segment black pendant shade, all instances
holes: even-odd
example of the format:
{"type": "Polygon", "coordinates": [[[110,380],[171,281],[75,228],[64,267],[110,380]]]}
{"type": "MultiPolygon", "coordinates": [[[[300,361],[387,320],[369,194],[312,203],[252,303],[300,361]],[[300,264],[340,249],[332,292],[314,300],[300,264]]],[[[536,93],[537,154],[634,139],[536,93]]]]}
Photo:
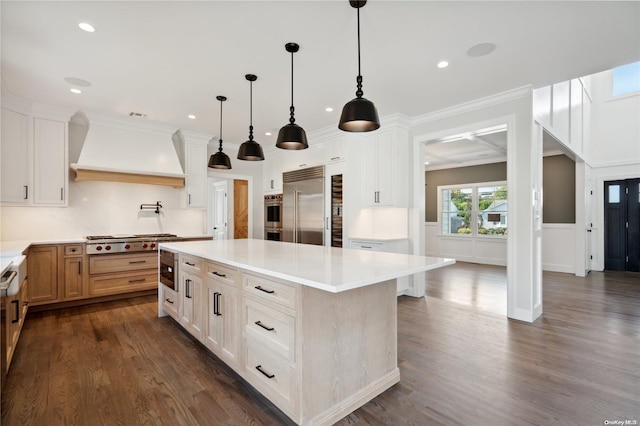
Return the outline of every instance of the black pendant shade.
{"type": "Polygon", "coordinates": [[[223,152],[222,127],[222,103],[228,99],[224,96],[217,96],[216,99],[220,101],[220,132],[219,147],[218,151],[210,157],[208,165],[209,168],[220,169],[232,169],[230,158],[223,152]]]}
{"type": "Polygon", "coordinates": [[[291,53],[291,100],[289,124],[282,127],[279,131],[276,143],[277,148],[291,150],[300,150],[308,148],[306,133],[303,128],[295,124],[293,97],[293,53],[299,51],[299,45],[296,43],[287,43],[285,46],[286,51],[291,53]]]}
{"type": "Polygon", "coordinates": [[[366,132],[375,130],[380,127],[380,123],[377,111],[373,102],[363,98],[360,53],[360,27],[359,10],[366,4],[366,0],[356,1],[358,0],[350,0],[350,5],[357,10],[358,57],[358,70],[356,98],[347,103],[343,108],[338,128],[348,132],[366,132]]]}
{"type": "Polygon", "coordinates": [[[252,110],[252,83],[257,80],[257,76],[252,74],[248,74],[244,76],[250,83],[250,117],[249,136],[248,140],[241,144],[238,153],[237,158],[241,160],[250,161],[260,161],[264,160],[264,156],[262,148],[259,143],[255,142],[253,139],[252,110]]]}

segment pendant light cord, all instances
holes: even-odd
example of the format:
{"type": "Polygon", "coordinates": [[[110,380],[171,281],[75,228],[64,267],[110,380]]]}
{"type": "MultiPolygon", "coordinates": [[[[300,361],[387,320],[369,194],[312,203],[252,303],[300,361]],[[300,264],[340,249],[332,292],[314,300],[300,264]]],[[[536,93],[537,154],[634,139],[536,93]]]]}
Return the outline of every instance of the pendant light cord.
{"type": "Polygon", "coordinates": [[[249,141],[252,142],[253,142],[253,134],[252,115],[252,81],[250,81],[250,117],[249,136],[249,141]]]}
{"type": "Polygon", "coordinates": [[[292,50],[291,55],[291,99],[290,114],[290,118],[289,120],[290,124],[295,124],[294,109],[293,90],[294,84],[293,79],[294,73],[293,56],[294,52],[292,50]]]}
{"type": "Polygon", "coordinates": [[[360,18],[359,14],[360,8],[356,8],[357,12],[357,32],[358,54],[358,68],[357,85],[356,98],[362,98],[363,94],[362,87],[361,64],[360,51],[360,18]]]}
{"type": "Polygon", "coordinates": [[[220,131],[219,148],[219,152],[222,152],[223,148],[222,147],[223,142],[222,137],[222,106],[223,102],[224,101],[220,100],[220,131]]]}

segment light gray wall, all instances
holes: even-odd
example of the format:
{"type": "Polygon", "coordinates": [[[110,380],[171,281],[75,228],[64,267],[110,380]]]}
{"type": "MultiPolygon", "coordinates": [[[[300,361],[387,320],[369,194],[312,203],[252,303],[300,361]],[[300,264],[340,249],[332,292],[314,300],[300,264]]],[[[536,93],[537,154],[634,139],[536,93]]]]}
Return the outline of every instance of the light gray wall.
{"type": "Polygon", "coordinates": [[[543,157],[543,223],[575,223],[575,165],[574,161],[564,155],[543,157]]]}
{"type": "MultiPolygon", "coordinates": [[[[543,223],[575,223],[575,162],[564,155],[543,157],[543,223]]],[[[437,186],[507,180],[506,162],[489,164],[429,171],[425,171],[425,222],[437,222],[437,186]]]]}

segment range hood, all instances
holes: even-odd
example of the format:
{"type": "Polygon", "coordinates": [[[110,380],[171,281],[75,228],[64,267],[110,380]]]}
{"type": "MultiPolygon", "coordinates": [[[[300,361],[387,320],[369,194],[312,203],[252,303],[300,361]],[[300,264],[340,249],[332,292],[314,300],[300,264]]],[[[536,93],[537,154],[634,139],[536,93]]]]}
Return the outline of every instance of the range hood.
{"type": "Polygon", "coordinates": [[[138,183],[172,186],[177,188],[185,186],[185,175],[176,148],[172,139],[173,131],[159,127],[149,127],[119,122],[102,122],[90,120],[88,124],[88,130],[77,163],[69,165],[76,173],[75,181],[104,181],[138,183]]]}

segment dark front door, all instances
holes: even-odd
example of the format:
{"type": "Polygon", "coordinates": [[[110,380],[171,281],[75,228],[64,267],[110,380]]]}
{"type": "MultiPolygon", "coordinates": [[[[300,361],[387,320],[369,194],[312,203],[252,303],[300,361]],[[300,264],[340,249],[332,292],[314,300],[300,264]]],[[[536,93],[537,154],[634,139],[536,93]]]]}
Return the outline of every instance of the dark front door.
{"type": "Polygon", "coordinates": [[[605,240],[605,270],[617,270],[640,271],[640,179],[621,180],[605,182],[605,210],[604,214],[605,224],[604,236],[605,240]]]}

